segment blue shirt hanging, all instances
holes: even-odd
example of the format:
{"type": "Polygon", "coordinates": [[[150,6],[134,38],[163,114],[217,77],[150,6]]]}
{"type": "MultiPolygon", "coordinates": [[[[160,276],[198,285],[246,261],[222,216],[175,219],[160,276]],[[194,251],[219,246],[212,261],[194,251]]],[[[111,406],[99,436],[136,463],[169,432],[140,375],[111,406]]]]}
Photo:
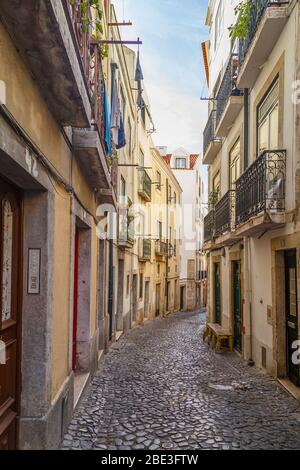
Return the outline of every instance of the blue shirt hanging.
{"type": "Polygon", "coordinates": [[[108,102],[108,98],[104,81],[103,82],[104,102],[105,125],[105,141],[106,149],[108,156],[111,156],[113,153],[111,138],[110,114],[109,104],[108,102]]]}

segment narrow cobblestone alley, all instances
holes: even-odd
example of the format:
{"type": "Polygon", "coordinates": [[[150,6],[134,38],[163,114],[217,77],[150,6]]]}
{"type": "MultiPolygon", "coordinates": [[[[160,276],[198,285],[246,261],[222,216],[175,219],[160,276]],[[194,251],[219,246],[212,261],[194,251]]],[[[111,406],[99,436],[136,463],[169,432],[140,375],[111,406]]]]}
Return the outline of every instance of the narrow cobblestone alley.
{"type": "Polygon", "coordinates": [[[153,450],[164,449],[175,450],[194,449],[300,449],[300,416],[298,402],[288,395],[272,378],[244,364],[236,354],[217,355],[203,343],[201,337],[204,321],[204,314],[190,313],[180,313],[165,319],[155,321],[133,330],[113,346],[76,412],[63,444],[63,449],[108,449],[112,450],[147,449],[153,450]]]}

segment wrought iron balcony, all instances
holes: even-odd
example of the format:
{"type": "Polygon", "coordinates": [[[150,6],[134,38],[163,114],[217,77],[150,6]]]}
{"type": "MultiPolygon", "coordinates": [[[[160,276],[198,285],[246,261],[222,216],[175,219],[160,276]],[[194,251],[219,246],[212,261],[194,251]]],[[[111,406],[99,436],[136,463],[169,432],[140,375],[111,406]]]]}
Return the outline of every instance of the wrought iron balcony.
{"type": "Polygon", "coordinates": [[[89,1],[84,16],[82,8],[83,0],[74,0],[74,2],[66,1],[74,33],[75,40],[80,59],[80,63],[86,82],[88,91],[92,105],[92,114],[93,122],[99,133],[103,144],[105,137],[104,95],[104,79],[102,67],[101,46],[92,43],[91,39],[92,35],[92,16],[91,7],[89,1]]]}
{"type": "Polygon", "coordinates": [[[203,154],[205,155],[206,152],[210,143],[215,139],[216,116],[216,110],[213,110],[210,115],[203,133],[203,154]]]}
{"type": "Polygon", "coordinates": [[[83,1],[81,0],[75,0],[71,2],[67,0],[66,3],[70,16],[78,51],[81,59],[81,65],[86,78],[89,80],[90,64],[90,29],[89,25],[92,19],[91,14],[90,8],[91,7],[87,6],[85,15],[83,15],[83,11],[82,7],[83,1]],[[88,19],[88,22],[83,22],[84,17],[88,19]],[[82,27],[84,23],[86,26],[82,27]]]}
{"type": "Polygon", "coordinates": [[[205,128],[203,134],[203,164],[211,164],[218,151],[221,147],[221,140],[216,137],[216,110],[212,110],[209,117],[205,128]]]}
{"type": "Polygon", "coordinates": [[[157,256],[168,256],[169,254],[169,252],[168,243],[162,240],[157,240],[156,242],[155,251],[157,256]]]}
{"type": "Polygon", "coordinates": [[[215,207],[215,236],[219,236],[234,229],[235,223],[235,190],[229,190],[218,202],[215,207]]]}
{"type": "Polygon", "coordinates": [[[88,34],[83,32],[82,23],[80,18],[81,12],[78,0],[71,7],[71,0],[51,1],[44,1],[28,0],[21,2],[9,0],[1,0],[1,24],[4,24],[16,48],[20,51],[53,115],[61,126],[80,128],[89,128],[91,121],[91,106],[86,77],[89,65],[88,61],[90,53],[88,44],[88,34]]]}
{"type": "Polygon", "coordinates": [[[261,154],[236,182],[236,226],[248,221],[252,217],[264,212],[273,213],[279,213],[285,211],[285,190],[286,168],[286,150],[266,150],[261,154]]]}
{"type": "Polygon", "coordinates": [[[216,99],[217,103],[216,112],[216,127],[218,136],[227,136],[224,134],[233,123],[242,106],[242,99],[236,99],[236,97],[242,97],[242,92],[237,87],[236,83],[237,79],[238,65],[238,54],[231,54],[229,58],[221,84],[216,99]],[[226,118],[222,130],[219,127],[221,121],[224,117],[224,114],[226,118]],[[230,109],[226,108],[231,104],[230,109]],[[227,110],[227,113],[224,112],[227,110]]]}
{"type": "Polygon", "coordinates": [[[253,0],[249,2],[250,12],[248,23],[246,26],[247,33],[245,37],[239,41],[239,75],[237,83],[240,88],[251,88],[260,72],[262,66],[266,61],[274,47],[280,34],[284,27],[288,18],[288,7],[289,1],[277,0],[253,0]],[[244,63],[248,62],[245,69],[244,63]]]}
{"type": "Polygon", "coordinates": [[[215,211],[213,208],[204,219],[204,242],[206,242],[210,241],[214,238],[215,232],[215,211]]]}
{"type": "Polygon", "coordinates": [[[145,170],[140,170],[139,173],[139,185],[138,192],[141,197],[147,201],[151,201],[152,191],[152,184],[151,179],[148,174],[145,170]]]}

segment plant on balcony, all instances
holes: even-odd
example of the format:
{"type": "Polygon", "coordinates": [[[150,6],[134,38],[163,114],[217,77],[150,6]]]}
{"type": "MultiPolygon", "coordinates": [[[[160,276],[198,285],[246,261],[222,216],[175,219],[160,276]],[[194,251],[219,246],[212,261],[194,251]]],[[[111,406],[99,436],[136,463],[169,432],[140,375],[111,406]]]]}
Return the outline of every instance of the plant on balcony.
{"type": "Polygon", "coordinates": [[[229,27],[229,35],[233,42],[234,42],[238,39],[242,41],[245,37],[246,38],[249,32],[249,28],[251,17],[252,7],[251,0],[247,0],[246,2],[242,1],[236,6],[234,10],[235,14],[238,18],[235,24],[229,27]]]}
{"type": "Polygon", "coordinates": [[[210,207],[214,208],[213,207],[215,206],[219,199],[219,189],[215,189],[217,190],[214,190],[210,193],[208,202],[210,207]]]}
{"type": "MultiPolygon", "coordinates": [[[[101,39],[103,32],[103,13],[101,5],[101,0],[80,0],[80,6],[81,18],[82,30],[84,33],[88,33],[91,27],[93,31],[91,38],[96,41],[101,39]],[[89,15],[89,8],[93,9],[95,13],[94,17],[89,15]]],[[[103,43],[100,47],[101,57],[104,58],[108,56],[108,44],[103,45],[103,43]]],[[[68,0],[70,5],[74,6],[77,0],[68,0]]]]}

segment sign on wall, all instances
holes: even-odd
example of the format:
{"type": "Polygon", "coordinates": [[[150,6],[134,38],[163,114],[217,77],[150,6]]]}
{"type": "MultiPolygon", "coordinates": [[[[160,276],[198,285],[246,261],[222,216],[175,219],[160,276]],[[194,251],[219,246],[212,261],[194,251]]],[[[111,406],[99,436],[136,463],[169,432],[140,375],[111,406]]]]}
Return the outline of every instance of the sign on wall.
{"type": "Polygon", "coordinates": [[[41,249],[31,249],[31,247],[28,251],[28,261],[27,284],[27,293],[32,295],[36,295],[40,294],[40,282],[41,260],[41,249]]]}

